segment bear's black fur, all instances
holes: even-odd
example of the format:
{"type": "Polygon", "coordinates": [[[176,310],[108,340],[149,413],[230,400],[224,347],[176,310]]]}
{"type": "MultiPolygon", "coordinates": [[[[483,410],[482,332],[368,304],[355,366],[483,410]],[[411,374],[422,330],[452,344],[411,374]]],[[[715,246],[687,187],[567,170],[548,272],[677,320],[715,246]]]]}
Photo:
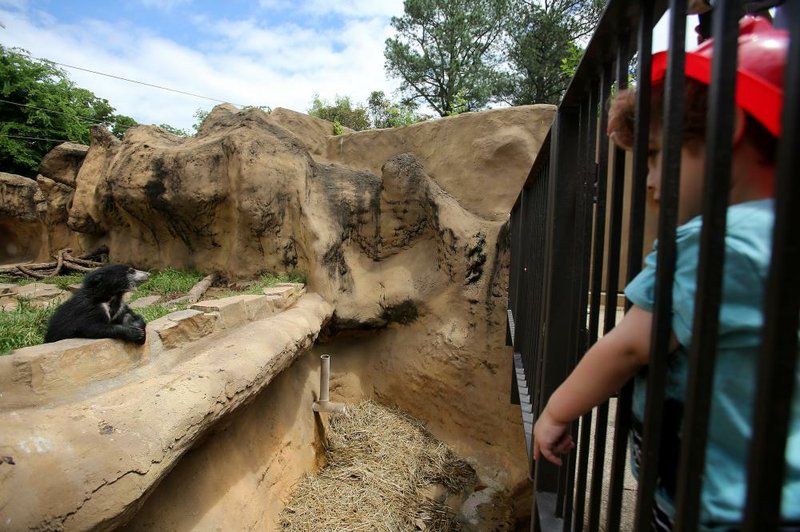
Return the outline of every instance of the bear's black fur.
{"type": "Polygon", "coordinates": [[[107,265],[85,275],[81,288],[68,300],[59,307],[50,319],[44,342],[53,342],[68,338],[116,338],[141,344],[145,343],[145,320],[130,309],[123,300],[123,295],[148,279],[150,274],[122,265],[107,265]]]}

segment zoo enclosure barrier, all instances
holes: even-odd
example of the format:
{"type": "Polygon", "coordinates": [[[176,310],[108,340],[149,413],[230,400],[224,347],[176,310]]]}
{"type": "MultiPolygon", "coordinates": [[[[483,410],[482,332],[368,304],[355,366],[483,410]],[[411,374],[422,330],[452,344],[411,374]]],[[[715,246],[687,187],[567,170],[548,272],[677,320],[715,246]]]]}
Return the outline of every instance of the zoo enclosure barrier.
{"type": "MultiPolygon", "coordinates": [[[[531,530],[599,530],[603,488],[607,485],[606,530],[620,529],[627,436],[631,421],[631,384],[619,392],[611,449],[606,449],[609,403],[582,417],[571,429],[577,446],[560,467],[532,459],[532,427],[548,398],[598,337],[601,319],[604,333],[614,327],[622,266],[629,281],[641,270],[644,242],[652,35],[654,25],[669,7],[670,46],[665,84],[662,183],[658,225],[659,259],[641,468],[639,472],[634,529],[649,530],[656,482],[655,458],[658,454],[671,310],[671,290],[676,252],[677,192],[681,146],[687,1],[610,0],[560,105],[553,124],[510,214],[511,261],[508,315],[508,344],[513,346],[512,402],[521,405],[534,496],[531,518],[531,530]],[[632,158],[617,148],[610,148],[606,133],[606,104],[613,90],[627,87],[632,52],[636,52],[637,76],[636,124],[632,158]],[[610,452],[611,468],[605,472],[606,453],[610,452]],[[589,454],[594,456],[589,476],[589,454]]],[[[800,2],[790,1],[780,8],[790,23],[790,45],[784,84],[783,132],[778,152],[773,252],[765,302],[765,318],[748,474],[748,492],[744,526],[745,530],[778,530],[785,453],[798,345],[797,333],[800,308],[800,136],[800,2]]],[[[715,45],[706,142],[707,156],[715,161],[715,171],[706,176],[703,220],[693,341],[704,357],[691,357],[684,423],[677,495],[676,529],[696,530],[699,518],[700,476],[689,472],[702,471],[715,357],[727,192],[729,188],[738,22],[747,2],[731,0],[714,4],[712,30],[715,45]]]]}

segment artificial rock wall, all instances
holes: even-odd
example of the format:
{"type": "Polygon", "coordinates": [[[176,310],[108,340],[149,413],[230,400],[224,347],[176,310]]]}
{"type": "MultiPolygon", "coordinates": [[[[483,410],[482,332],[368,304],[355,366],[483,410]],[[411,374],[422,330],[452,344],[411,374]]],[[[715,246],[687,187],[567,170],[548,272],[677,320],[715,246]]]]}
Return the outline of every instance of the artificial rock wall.
{"type": "MultiPolygon", "coordinates": [[[[505,344],[507,275],[509,257],[507,217],[555,114],[553,106],[529,106],[467,114],[397,129],[356,132],[333,137],[330,123],[278,108],[268,115],[257,109],[239,110],[225,104],[214,109],[195,138],[178,138],[149,125],[132,128],[121,141],[97,128],[65,201],[69,243],[85,252],[105,243],[113,260],[144,268],[172,267],[216,271],[230,278],[251,277],[262,271],[300,271],[307,276],[309,290],[318,294],[333,310],[319,333],[315,350],[335,355],[333,400],[355,401],[368,396],[391,403],[426,421],[432,432],[472,463],[487,486],[485,505],[520,496],[528,486],[527,461],[519,409],[510,404],[511,352],[505,344]]],[[[151,526],[186,486],[167,475],[130,526],[151,526]]],[[[193,451],[203,465],[222,457],[210,448],[231,449],[234,443],[212,438],[193,451]]],[[[50,240],[24,256],[7,253],[0,262],[47,256],[57,249],[50,240]]],[[[204,474],[199,467],[175,467],[175,478],[204,474]]],[[[29,220],[50,235],[54,230],[45,216],[29,220]]],[[[223,492],[196,496],[198,501],[227,501],[223,492]]],[[[39,212],[53,200],[39,185],[39,212]]],[[[204,483],[210,486],[216,468],[208,466],[204,483]]],[[[260,417],[255,414],[241,414],[248,424],[260,417]]],[[[236,426],[239,413],[229,412],[228,421],[236,426]]],[[[269,410],[272,398],[254,401],[269,410]]],[[[276,424],[275,431],[288,430],[289,422],[276,424]]],[[[224,369],[226,360],[213,360],[224,369]]]]}

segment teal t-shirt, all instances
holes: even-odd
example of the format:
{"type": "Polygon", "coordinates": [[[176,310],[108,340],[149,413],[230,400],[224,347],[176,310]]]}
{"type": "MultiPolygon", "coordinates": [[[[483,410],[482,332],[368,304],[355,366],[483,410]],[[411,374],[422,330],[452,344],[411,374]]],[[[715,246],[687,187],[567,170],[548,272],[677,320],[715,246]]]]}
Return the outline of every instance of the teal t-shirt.
{"type": "MultiPolygon", "coordinates": [[[[756,378],[763,317],[763,303],[771,254],[772,232],[774,221],[774,200],[761,200],[730,206],[728,210],[722,297],[720,312],[718,347],[702,495],[702,522],[708,526],[732,524],[741,521],[746,498],[748,449],[756,388],[756,378]]],[[[679,433],[687,382],[688,358],[694,312],[697,268],[702,220],[698,216],[676,229],[677,256],[673,292],[672,329],[680,345],[679,349],[669,355],[664,423],[659,484],[656,495],[658,506],[668,515],[674,514],[675,474],[678,468],[679,433]]],[[[786,453],[787,468],[781,511],[786,520],[800,520],[800,365],[798,365],[786,453]]],[[[630,302],[651,313],[654,306],[656,246],[647,257],[643,270],[626,288],[625,292],[630,302]]],[[[646,379],[642,376],[635,379],[634,404],[634,426],[642,421],[646,391],[646,379]]],[[[636,457],[636,435],[634,430],[634,461],[636,457]]]]}

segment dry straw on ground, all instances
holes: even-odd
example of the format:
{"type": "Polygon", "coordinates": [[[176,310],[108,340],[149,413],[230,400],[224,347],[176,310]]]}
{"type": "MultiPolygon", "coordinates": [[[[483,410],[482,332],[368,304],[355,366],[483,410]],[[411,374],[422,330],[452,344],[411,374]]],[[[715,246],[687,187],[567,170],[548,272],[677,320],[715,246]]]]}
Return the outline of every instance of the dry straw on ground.
{"type": "Polygon", "coordinates": [[[449,494],[457,495],[476,480],[474,470],[428,432],[420,422],[397,410],[366,401],[349,407],[346,414],[332,414],[326,447],[327,464],[317,475],[307,475],[297,487],[280,518],[283,530],[304,531],[455,531],[460,528],[453,512],[442,500],[449,494]],[[426,496],[433,484],[445,487],[444,495],[434,500],[426,496]]]}

